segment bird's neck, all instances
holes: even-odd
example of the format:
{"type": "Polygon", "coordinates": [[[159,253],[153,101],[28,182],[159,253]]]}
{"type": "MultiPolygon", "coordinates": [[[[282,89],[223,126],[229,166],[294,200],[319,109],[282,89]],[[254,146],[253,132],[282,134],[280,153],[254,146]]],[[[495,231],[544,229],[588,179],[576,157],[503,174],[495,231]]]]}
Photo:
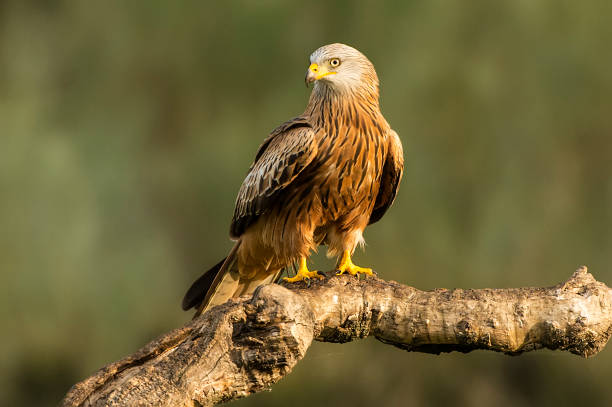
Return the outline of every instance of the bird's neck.
{"type": "Polygon", "coordinates": [[[318,126],[325,127],[342,125],[354,127],[355,126],[359,127],[366,121],[384,121],[380,112],[378,91],[377,87],[367,88],[361,88],[354,90],[338,90],[324,84],[316,83],[310,97],[308,105],[306,109],[305,114],[309,116],[312,122],[318,126]]]}

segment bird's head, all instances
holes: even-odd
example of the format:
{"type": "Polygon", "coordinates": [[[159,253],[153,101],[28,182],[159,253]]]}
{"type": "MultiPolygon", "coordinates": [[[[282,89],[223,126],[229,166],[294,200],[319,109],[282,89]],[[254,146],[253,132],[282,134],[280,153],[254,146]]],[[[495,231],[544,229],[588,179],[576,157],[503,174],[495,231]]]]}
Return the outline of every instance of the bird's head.
{"type": "Polygon", "coordinates": [[[356,92],[363,90],[369,91],[378,94],[378,78],[375,70],[372,64],[361,52],[347,45],[339,43],[335,43],[320,47],[310,55],[310,65],[305,77],[306,84],[315,83],[315,89],[320,86],[324,86],[341,92],[345,91],[356,92]]]}

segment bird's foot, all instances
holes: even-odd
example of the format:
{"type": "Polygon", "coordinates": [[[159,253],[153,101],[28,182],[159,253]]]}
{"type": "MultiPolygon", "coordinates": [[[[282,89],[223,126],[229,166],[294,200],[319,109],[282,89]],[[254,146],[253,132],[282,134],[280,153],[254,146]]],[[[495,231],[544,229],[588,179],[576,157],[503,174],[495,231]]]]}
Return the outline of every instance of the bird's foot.
{"type": "Polygon", "coordinates": [[[365,274],[366,275],[373,275],[373,272],[371,268],[360,267],[354,264],[351,259],[350,254],[347,250],[343,254],[341,259],[337,267],[337,275],[339,275],[347,273],[353,275],[365,274]]]}
{"type": "Polygon", "coordinates": [[[292,283],[305,280],[310,281],[311,278],[315,278],[324,279],[324,274],[318,271],[309,271],[306,264],[306,259],[302,258],[300,262],[300,266],[295,276],[290,278],[285,276],[284,281],[292,283]]]}

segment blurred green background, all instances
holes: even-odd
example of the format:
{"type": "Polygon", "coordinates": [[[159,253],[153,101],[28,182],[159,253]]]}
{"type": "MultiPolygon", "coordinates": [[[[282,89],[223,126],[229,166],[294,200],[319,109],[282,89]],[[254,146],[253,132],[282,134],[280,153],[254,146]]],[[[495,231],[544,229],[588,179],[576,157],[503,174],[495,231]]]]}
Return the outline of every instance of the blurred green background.
{"type": "MultiPolygon", "coordinates": [[[[406,162],[404,180],[396,204],[382,221],[366,231],[367,252],[355,255],[357,264],[373,265],[383,277],[425,289],[437,287],[508,287],[555,284],[568,278],[578,265],[587,264],[597,279],[612,285],[612,26],[610,1],[349,1],[107,2],[21,0],[0,2],[0,323],[3,331],[0,358],[0,406],[54,406],[70,386],[104,365],[130,353],[158,335],[191,319],[179,309],[184,290],[201,272],[222,258],[230,247],[228,232],[235,196],[258,146],[272,128],[303,111],[309,94],[302,81],[311,51],[326,43],[343,41],[363,51],[376,65],[381,81],[382,111],[403,140],[406,162]]],[[[543,351],[516,357],[484,352],[436,356],[407,353],[371,340],[342,345],[316,343],[291,375],[266,392],[232,404],[237,406],[388,405],[437,406],[612,405],[612,348],[588,361],[566,353],[543,351]]],[[[317,267],[330,270],[333,263],[319,256],[317,267]]]]}

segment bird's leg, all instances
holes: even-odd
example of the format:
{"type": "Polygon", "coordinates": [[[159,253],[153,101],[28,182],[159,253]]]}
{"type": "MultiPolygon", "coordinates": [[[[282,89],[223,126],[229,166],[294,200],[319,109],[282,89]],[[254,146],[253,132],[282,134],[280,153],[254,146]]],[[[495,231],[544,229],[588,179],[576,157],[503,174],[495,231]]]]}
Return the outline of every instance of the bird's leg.
{"type": "Polygon", "coordinates": [[[350,252],[347,250],[345,250],[342,255],[338,263],[337,267],[338,275],[346,273],[353,275],[361,274],[372,275],[373,273],[371,268],[364,268],[357,266],[352,262],[350,252]]]}
{"type": "Polygon", "coordinates": [[[313,277],[323,279],[324,277],[317,271],[309,271],[307,267],[306,261],[306,257],[301,257],[300,261],[300,265],[296,275],[290,278],[285,276],[284,280],[291,283],[299,281],[308,280],[313,277]]]}

